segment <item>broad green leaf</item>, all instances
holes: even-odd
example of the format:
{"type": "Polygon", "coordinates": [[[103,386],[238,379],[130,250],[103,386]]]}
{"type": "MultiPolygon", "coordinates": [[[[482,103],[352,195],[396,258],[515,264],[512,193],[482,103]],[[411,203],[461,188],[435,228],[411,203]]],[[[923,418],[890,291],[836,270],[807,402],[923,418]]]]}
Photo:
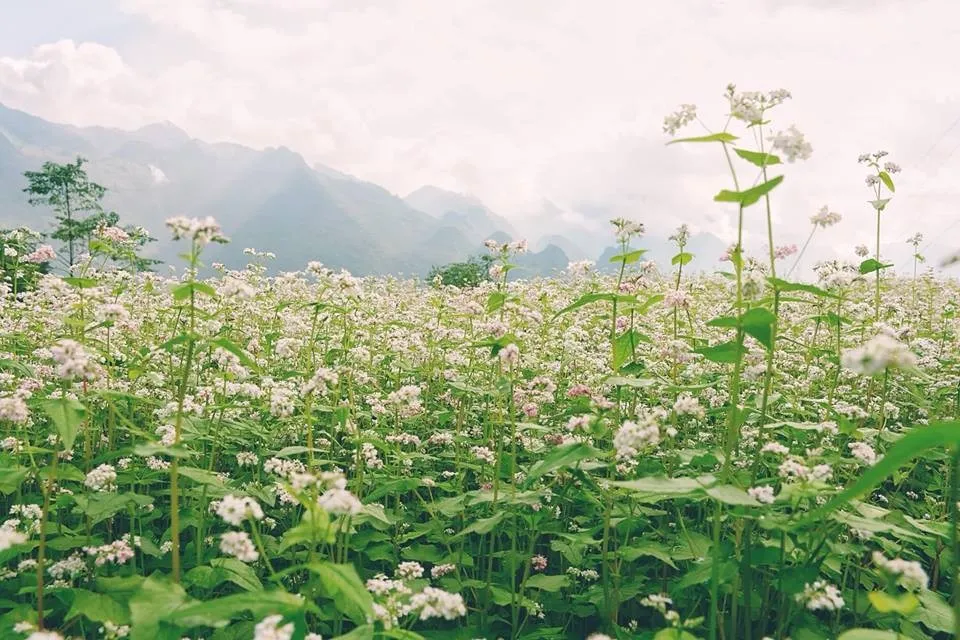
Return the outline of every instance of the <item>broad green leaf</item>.
{"type": "Polygon", "coordinates": [[[880,591],[873,591],[868,594],[869,600],[875,609],[881,613],[896,613],[900,615],[907,615],[914,611],[919,604],[919,601],[913,593],[904,593],[896,596],[880,591]]]}
{"type": "Polygon", "coordinates": [[[493,291],[488,297],[486,305],[486,312],[491,313],[500,309],[503,305],[506,299],[506,294],[498,291],[493,291]]]}
{"type": "Polygon", "coordinates": [[[653,640],[699,640],[698,636],[694,635],[686,630],[675,628],[663,628],[654,635],[653,640]]]}
{"type": "Polygon", "coordinates": [[[80,426],[85,416],[85,407],[77,400],[63,397],[45,400],[42,405],[44,411],[54,424],[65,451],[72,449],[80,426]]]}
{"type": "Polygon", "coordinates": [[[678,264],[682,266],[687,264],[694,259],[694,254],[687,252],[680,252],[674,256],[671,260],[671,265],[678,265],[678,264]]]}
{"type": "Polygon", "coordinates": [[[840,634],[836,640],[897,640],[900,636],[896,632],[892,631],[872,629],[857,628],[848,630],[840,634]]]}
{"type": "Polygon", "coordinates": [[[508,514],[503,511],[499,511],[494,515],[487,518],[477,520],[457,534],[458,538],[472,533],[485,534],[490,532],[501,523],[508,514]]]}
{"type": "Polygon", "coordinates": [[[739,506],[760,506],[760,503],[751,496],[741,489],[731,485],[717,485],[705,489],[706,494],[712,498],[725,504],[739,506]]]}
{"type": "Polygon", "coordinates": [[[895,192],[895,186],[890,175],[885,171],[879,171],[878,176],[883,183],[891,192],[895,192]]]}
{"type": "Polygon", "coordinates": [[[704,491],[705,487],[714,485],[716,481],[715,477],[707,475],[696,478],[684,477],[670,478],[653,476],[627,481],[614,481],[609,484],[629,490],[636,494],[638,499],[647,502],[654,502],[662,499],[698,497],[702,497],[706,495],[704,491]]]}
{"type": "Polygon", "coordinates": [[[737,148],[733,150],[738,156],[759,167],[768,166],[778,164],[781,162],[778,156],[770,154],[752,151],[737,148]]]}
{"type": "Polygon", "coordinates": [[[744,208],[753,205],[783,181],[784,177],[781,175],[773,178],[757,186],[747,190],[738,192],[726,190],[722,190],[714,197],[714,201],[719,202],[727,202],[738,203],[744,208]]]}
{"type": "Polygon", "coordinates": [[[321,562],[308,565],[308,569],[319,577],[325,595],[333,599],[339,610],[345,614],[357,624],[362,624],[373,617],[373,602],[372,597],[357,574],[352,564],[337,564],[330,562],[321,562]]]}
{"type": "Polygon", "coordinates": [[[610,257],[609,262],[612,263],[617,263],[630,264],[639,260],[648,250],[644,249],[638,249],[622,254],[618,254],[610,257]]]}
{"type": "Polygon", "coordinates": [[[935,422],[927,426],[914,427],[892,445],[878,462],[862,471],[856,480],[822,506],[811,511],[797,524],[806,525],[823,520],[826,516],[876,487],[903,465],[928,449],[942,449],[960,444],[960,421],[935,422]]]}
{"type": "Polygon", "coordinates": [[[601,452],[586,444],[579,442],[559,446],[553,450],[543,459],[534,464],[530,469],[524,483],[524,487],[529,487],[539,478],[560,469],[568,468],[587,458],[595,458],[600,456],[601,452]]]}
{"type": "Polygon", "coordinates": [[[209,344],[212,346],[221,348],[237,357],[243,366],[255,371],[259,371],[259,366],[253,358],[243,349],[232,341],[224,337],[210,339],[209,344]]]}
{"type": "Polygon", "coordinates": [[[743,314],[740,318],[740,322],[744,332],[756,339],[759,342],[768,350],[772,348],[772,326],[776,319],[773,313],[767,309],[762,307],[753,307],[743,314]]]}
{"type": "Polygon", "coordinates": [[[714,362],[723,363],[734,363],[738,358],[743,356],[747,351],[744,346],[735,341],[730,341],[716,345],[694,349],[694,352],[704,356],[705,358],[714,362]]]}
{"type": "Polygon", "coordinates": [[[17,466],[15,467],[4,467],[0,468],[0,494],[9,495],[17,491],[30,470],[26,467],[17,466]]]}
{"type": "Polygon", "coordinates": [[[710,135],[677,139],[672,140],[667,142],[667,145],[688,142],[700,143],[709,142],[722,142],[727,143],[732,142],[738,139],[738,137],[727,132],[719,132],[710,135]]]}
{"type": "Polygon", "coordinates": [[[153,502],[153,498],[139,494],[129,493],[100,492],[83,495],[75,495],[76,510],[90,518],[91,524],[95,524],[111,517],[122,511],[126,511],[130,505],[144,506],[153,502]]]}
{"type": "Polygon", "coordinates": [[[218,488],[226,489],[225,483],[219,476],[212,472],[202,469],[191,467],[179,467],[179,474],[201,485],[206,485],[218,488]]]}
{"type": "Polygon", "coordinates": [[[819,297],[832,298],[836,298],[838,296],[813,285],[789,282],[778,278],[771,278],[767,278],[773,287],[782,292],[791,292],[800,291],[812,294],[819,297]]]}
{"type": "Polygon", "coordinates": [[[859,267],[859,272],[862,274],[867,274],[893,266],[892,264],[884,264],[879,262],[873,258],[869,258],[862,262],[859,267]]]}
{"type": "Polygon", "coordinates": [[[622,376],[610,376],[604,380],[604,383],[614,387],[619,386],[626,386],[634,388],[644,388],[652,386],[657,383],[655,380],[647,378],[641,378],[622,376]]]}
{"type": "Polygon", "coordinates": [[[64,277],[62,280],[71,286],[82,289],[98,287],[99,281],[93,278],[73,277],[64,277]]]}
{"type": "Polygon", "coordinates": [[[677,568],[671,556],[669,548],[662,544],[650,541],[643,541],[619,548],[618,553],[624,560],[633,561],[638,558],[646,556],[653,557],[670,566],[675,569],[677,568]]]}
{"type": "Polygon", "coordinates": [[[909,615],[908,619],[914,622],[919,622],[934,631],[947,632],[953,633],[954,629],[954,613],[950,604],[939,594],[931,590],[924,590],[919,593],[919,598],[921,606],[909,615]]]}
{"type": "Polygon", "coordinates": [[[373,640],[375,635],[374,630],[374,626],[371,624],[365,624],[355,628],[347,633],[335,637],[333,640],[373,640]]]}
{"type": "Polygon", "coordinates": [[[175,287],[172,292],[175,300],[180,301],[187,299],[193,294],[200,294],[215,298],[217,295],[215,289],[208,284],[197,281],[193,281],[184,283],[175,287]]]}
{"type": "Polygon", "coordinates": [[[222,572],[226,580],[238,586],[247,591],[263,591],[263,586],[254,569],[249,565],[235,558],[215,558],[210,561],[210,566],[216,571],[222,572]]]}
{"type": "Polygon", "coordinates": [[[274,614],[289,615],[304,609],[307,600],[299,596],[280,590],[234,594],[202,602],[195,602],[178,607],[162,616],[162,620],[187,628],[198,626],[218,627],[228,623],[246,612],[250,612],[256,619],[274,614]]]}
{"type": "Polygon", "coordinates": [[[73,598],[70,608],[65,617],[68,620],[80,615],[84,616],[92,621],[99,622],[111,621],[121,625],[129,622],[129,616],[127,608],[109,596],[78,588],[73,588],[65,593],[72,594],[73,598]]]}
{"type": "Polygon", "coordinates": [[[534,574],[528,578],[524,584],[525,588],[534,588],[550,592],[556,592],[569,585],[569,576],[565,575],[556,575],[534,574]]]}
{"type": "Polygon", "coordinates": [[[165,635],[169,630],[169,625],[163,625],[161,620],[188,601],[188,595],[181,586],[174,583],[165,576],[159,573],[155,573],[142,582],[139,588],[131,597],[129,601],[130,617],[132,625],[130,640],[154,640],[160,636],[162,630],[165,635]]]}
{"type": "MultiPolygon", "coordinates": [[[[613,359],[612,366],[615,371],[619,370],[623,365],[632,359],[635,350],[644,337],[640,333],[633,329],[628,329],[615,338],[612,345],[613,351],[613,359]]],[[[649,342],[649,338],[645,341],[649,342]]]]}
{"type": "Polygon", "coordinates": [[[632,295],[619,295],[611,293],[587,293],[571,304],[557,312],[554,316],[554,318],[589,304],[600,301],[611,301],[616,300],[619,302],[636,302],[636,297],[632,295]]]}
{"type": "Polygon", "coordinates": [[[874,207],[875,210],[879,211],[883,211],[890,200],[890,197],[885,199],[877,199],[868,202],[874,207]]]}

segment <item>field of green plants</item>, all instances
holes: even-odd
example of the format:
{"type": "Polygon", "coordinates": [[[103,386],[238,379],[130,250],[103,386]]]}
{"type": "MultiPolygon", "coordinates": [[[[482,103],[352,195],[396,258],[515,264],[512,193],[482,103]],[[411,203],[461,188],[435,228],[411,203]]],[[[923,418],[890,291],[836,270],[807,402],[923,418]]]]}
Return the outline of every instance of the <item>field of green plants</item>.
{"type": "MultiPolygon", "coordinates": [[[[688,273],[687,227],[677,229],[672,270],[643,261],[643,224],[618,218],[610,228],[621,249],[613,276],[578,262],[558,278],[508,282],[511,259],[525,243],[491,244],[490,281],[468,289],[387,277],[359,279],[312,262],[301,272],[268,276],[269,256],[249,249],[250,265],[241,272],[202,263],[205,245],[227,241],[216,221],[173,218],[166,225],[185,250],[177,276],[110,267],[131,237],[115,226],[100,226],[70,274],[44,269],[56,251],[24,233],[5,237],[4,259],[13,274],[0,303],[0,508],[0,638],[215,639],[295,640],[329,638],[764,640],[885,640],[959,637],[958,506],[960,495],[960,324],[956,312],[960,283],[928,274],[898,278],[879,253],[882,226],[900,168],[879,152],[861,156],[870,204],[855,214],[876,228],[876,245],[815,266],[816,278],[801,283],[793,268],[804,251],[775,245],[771,199],[792,162],[810,157],[811,147],[794,127],[782,131],[771,122],[788,92],[741,93],[731,86],[724,97],[726,125],[672,141],[710,146],[731,174],[715,205],[767,218],[767,245],[733,244],[711,273],[688,273]]],[[[663,123],[668,135],[700,123],[695,107],[686,104],[663,123]]],[[[811,216],[810,244],[840,219],[827,207],[811,216]]]]}

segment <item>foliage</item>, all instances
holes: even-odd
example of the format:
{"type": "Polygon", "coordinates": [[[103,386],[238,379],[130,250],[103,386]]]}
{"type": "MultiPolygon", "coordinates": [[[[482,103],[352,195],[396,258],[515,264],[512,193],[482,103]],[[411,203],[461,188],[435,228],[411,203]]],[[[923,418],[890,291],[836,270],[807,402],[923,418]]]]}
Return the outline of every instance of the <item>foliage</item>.
{"type": "Polygon", "coordinates": [[[435,266],[430,269],[426,279],[430,282],[437,282],[446,286],[455,286],[459,288],[471,288],[479,286],[481,283],[490,281],[489,269],[492,259],[490,255],[471,256],[467,261],[451,263],[443,266],[435,266]]]}

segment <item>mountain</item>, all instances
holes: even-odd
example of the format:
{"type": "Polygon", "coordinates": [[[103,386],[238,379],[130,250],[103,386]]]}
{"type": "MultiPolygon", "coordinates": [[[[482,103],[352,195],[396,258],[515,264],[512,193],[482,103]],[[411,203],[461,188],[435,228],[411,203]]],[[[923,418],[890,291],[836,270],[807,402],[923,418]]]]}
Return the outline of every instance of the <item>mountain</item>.
{"type": "Polygon", "coordinates": [[[517,235],[507,220],[493,212],[477,199],[471,196],[448,191],[429,185],[420,188],[406,196],[404,200],[410,207],[426,213],[439,220],[445,225],[459,229],[465,237],[476,243],[481,243],[497,231],[512,236],[517,235]]]}
{"type": "Polygon", "coordinates": [[[538,252],[530,252],[516,256],[512,260],[517,266],[509,272],[509,279],[513,280],[540,277],[556,276],[566,269],[570,261],[564,250],[555,245],[550,244],[538,252]]]}
{"type": "Polygon", "coordinates": [[[557,234],[551,234],[541,237],[537,242],[537,248],[541,251],[552,245],[563,250],[566,256],[572,261],[587,259],[591,257],[589,253],[565,236],[557,234]]]}
{"type": "Polygon", "coordinates": [[[482,240],[498,231],[514,236],[510,224],[474,198],[426,186],[403,199],[378,186],[322,165],[309,166],[301,155],[283,147],[258,150],[235,144],[200,142],[167,121],[129,131],[100,127],[77,127],[54,123],[0,105],[0,225],[27,225],[46,232],[53,212],[30,206],[24,193],[23,171],[38,169],[45,161],[68,162],[81,155],[89,160],[88,175],[109,190],[103,206],[119,213],[124,223],[142,225],[160,240],[149,247],[151,256],[174,263],[182,249],[169,241],[163,220],[175,215],[216,217],[232,243],[208,247],[204,262],[219,262],[236,269],[247,263],[242,251],[246,246],[277,254],[269,266],[275,270],[298,270],[313,260],[360,275],[383,273],[425,274],[431,266],[462,260],[483,251],[482,240]]]}

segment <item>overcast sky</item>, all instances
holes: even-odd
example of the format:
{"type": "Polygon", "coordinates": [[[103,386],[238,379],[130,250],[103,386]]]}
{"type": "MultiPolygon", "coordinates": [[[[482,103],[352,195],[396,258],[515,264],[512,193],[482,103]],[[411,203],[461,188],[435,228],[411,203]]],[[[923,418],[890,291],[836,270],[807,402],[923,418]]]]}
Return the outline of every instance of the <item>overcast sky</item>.
{"type": "Polygon", "coordinates": [[[715,191],[730,186],[718,148],[664,147],[663,116],[685,101],[697,104],[706,122],[723,126],[725,84],[735,81],[742,90],[788,88],[795,98],[775,112],[775,128],[796,124],[815,148],[810,161],[786,166],[787,177],[774,199],[780,239],[801,243],[809,229],[808,218],[824,203],[844,215],[844,222],[818,238],[819,247],[849,254],[851,245],[870,241],[872,221],[859,153],[883,148],[903,167],[897,195],[886,215],[885,239],[898,245],[915,231],[960,244],[960,109],[960,7],[955,0],[649,0],[0,0],[0,102],[55,121],[133,128],[166,119],[205,141],[229,140],[257,147],[288,145],[309,159],[378,183],[402,195],[426,183],[475,194],[499,212],[519,221],[529,220],[545,197],[567,212],[588,211],[629,216],[662,230],[686,221],[722,236],[731,233],[734,211],[710,200],[715,191]]]}

